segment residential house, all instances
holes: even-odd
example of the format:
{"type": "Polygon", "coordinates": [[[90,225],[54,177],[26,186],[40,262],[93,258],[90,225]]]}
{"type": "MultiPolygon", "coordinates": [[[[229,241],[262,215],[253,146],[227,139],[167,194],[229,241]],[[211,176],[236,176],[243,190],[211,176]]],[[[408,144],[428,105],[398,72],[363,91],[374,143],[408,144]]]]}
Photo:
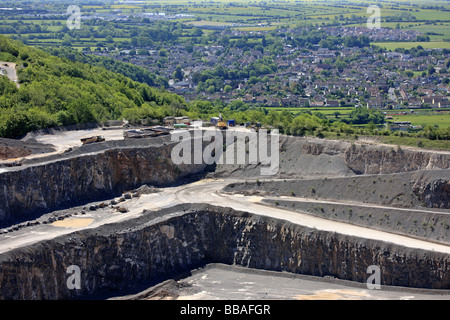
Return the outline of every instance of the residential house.
{"type": "Polygon", "coordinates": [[[254,102],[254,98],[253,95],[249,94],[246,94],[242,99],[242,101],[246,103],[250,103],[254,102]]]}
{"type": "Polygon", "coordinates": [[[422,97],[422,103],[425,104],[429,104],[433,107],[438,107],[440,102],[443,102],[447,100],[448,99],[444,96],[432,96],[428,97],[422,97]]]}
{"type": "Polygon", "coordinates": [[[322,101],[314,101],[310,103],[310,106],[313,107],[322,107],[324,106],[324,102],[322,101]]]}
{"type": "Polygon", "coordinates": [[[163,118],[163,124],[166,126],[173,126],[175,123],[175,117],[171,116],[170,116],[163,118]]]}
{"type": "Polygon", "coordinates": [[[412,98],[408,100],[408,107],[411,108],[421,108],[422,106],[421,100],[420,99],[416,99],[412,98]]]}
{"type": "Polygon", "coordinates": [[[441,101],[438,103],[438,107],[441,108],[450,108],[450,101],[446,100],[448,101],[441,101]]]}
{"type": "Polygon", "coordinates": [[[326,103],[326,105],[324,106],[329,107],[339,107],[339,101],[335,100],[327,100],[326,103]]]}
{"type": "Polygon", "coordinates": [[[299,99],[298,100],[298,107],[309,107],[310,105],[310,99],[306,98],[301,98],[299,99]]]}
{"type": "Polygon", "coordinates": [[[369,99],[369,101],[367,103],[367,108],[375,109],[379,109],[383,108],[384,104],[382,99],[378,98],[371,98],[373,99],[369,99]]]}

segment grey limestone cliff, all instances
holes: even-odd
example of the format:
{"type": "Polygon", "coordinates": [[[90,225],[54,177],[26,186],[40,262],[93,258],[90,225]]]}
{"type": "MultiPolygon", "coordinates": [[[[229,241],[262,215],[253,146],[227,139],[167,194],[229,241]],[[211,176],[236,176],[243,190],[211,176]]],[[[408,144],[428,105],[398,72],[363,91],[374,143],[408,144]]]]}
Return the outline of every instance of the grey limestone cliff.
{"type": "Polygon", "coordinates": [[[147,212],[140,217],[125,223],[105,225],[95,230],[84,230],[0,255],[0,299],[72,299],[113,295],[125,290],[139,291],[142,287],[206,263],[215,262],[269,270],[284,271],[319,276],[332,276],[342,279],[365,282],[368,276],[366,272],[369,265],[378,265],[381,270],[381,284],[425,288],[450,289],[450,256],[436,252],[427,252],[386,243],[314,230],[284,221],[207,205],[190,205],[186,204],[156,212],[147,212]],[[80,289],[68,289],[66,268],[71,265],[77,265],[80,269],[80,289]]]}

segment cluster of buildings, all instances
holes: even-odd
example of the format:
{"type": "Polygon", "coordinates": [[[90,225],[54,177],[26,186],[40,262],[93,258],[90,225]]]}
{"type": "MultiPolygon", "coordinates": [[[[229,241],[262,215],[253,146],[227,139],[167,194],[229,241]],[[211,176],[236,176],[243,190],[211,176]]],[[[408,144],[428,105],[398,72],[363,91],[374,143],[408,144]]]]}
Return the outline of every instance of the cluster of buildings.
{"type": "Polygon", "coordinates": [[[323,27],[328,34],[335,36],[353,36],[358,37],[362,35],[369,37],[371,41],[416,41],[417,37],[422,35],[421,33],[415,30],[383,28],[351,27],[323,27]]]}
{"type": "MultiPolygon", "coordinates": [[[[297,107],[314,106],[318,107],[361,106],[371,108],[387,109],[416,108],[427,106],[441,108],[449,108],[448,99],[450,89],[446,64],[450,58],[450,54],[441,50],[437,56],[427,49],[419,56],[402,52],[378,51],[369,47],[362,48],[341,46],[335,51],[316,45],[309,49],[294,47],[286,42],[283,48],[283,53],[278,53],[273,61],[277,66],[277,72],[258,76],[262,81],[250,83],[248,78],[236,80],[224,80],[223,86],[228,85],[233,89],[227,91],[222,88],[214,92],[200,91],[193,79],[194,75],[204,70],[210,70],[219,65],[228,70],[241,70],[269,54],[252,48],[241,49],[235,46],[207,45],[195,45],[189,53],[184,45],[173,45],[165,48],[168,53],[161,68],[161,59],[160,52],[150,47],[146,56],[135,55],[115,57],[144,67],[169,79],[170,90],[184,96],[187,101],[196,99],[213,100],[219,99],[226,103],[236,100],[268,107],[297,107]],[[184,77],[181,81],[173,79],[173,74],[179,64],[182,69],[184,77]],[[408,75],[406,71],[413,72],[414,76],[408,75]],[[429,73],[430,65],[435,72],[429,73]],[[447,77],[447,84],[443,81],[447,77]]],[[[407,31],[390,29],[372,30],[357,28],[329,27],[328,33],[339,35],[357,35],[364,34],[385,39],[412,39],[419,34],[415,31],[407,31]]],[[[223,34],[236,37],[250,35],[244,31],[226,30],[223,34]]]]}

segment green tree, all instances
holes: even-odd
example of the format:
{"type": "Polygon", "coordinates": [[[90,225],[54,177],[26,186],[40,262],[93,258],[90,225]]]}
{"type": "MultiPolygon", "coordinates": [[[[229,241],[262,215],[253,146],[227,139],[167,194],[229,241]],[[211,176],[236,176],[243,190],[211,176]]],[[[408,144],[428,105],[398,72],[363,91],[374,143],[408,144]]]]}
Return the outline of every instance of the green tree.
{"type": "Polygon", "coordinates": [[[405,75],[409,77],[410,78],[412,78],[414,76],[414,72],[410,70],[406,70],[405,73],[405,75]]]}
{"type": "Polygon", "coordinates": [[[180,65],[179,64],[176,68],[176,69],[173,74],[173,79],[175,80],[182,81],[184,77],[184,74],[180,65]]]}

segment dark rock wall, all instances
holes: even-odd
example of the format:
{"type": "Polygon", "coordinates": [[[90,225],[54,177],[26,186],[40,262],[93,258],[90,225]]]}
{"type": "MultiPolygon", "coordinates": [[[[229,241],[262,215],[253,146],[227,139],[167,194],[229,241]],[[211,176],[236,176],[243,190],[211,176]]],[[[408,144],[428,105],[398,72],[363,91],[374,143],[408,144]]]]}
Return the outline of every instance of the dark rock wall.
{"type": "Polygon", "coordinates": [[[279,220],[256,216],[248,213],[204,205],[184,205],[160,211],[161,215],[178,212],[178,214],[166,220],[151,213],[119,225],[106,225],[94,230],[85,230],[21,249],[16,249],[0,256],[0,299],[62,299],[91,298],[115,295],[122,290],[140,290],[146,284],[154,283],[178,273],[206,263],[215,262],[319,276],[332,276],[342,279],[365,282],[368,276],[366,272],[369,265],[378,265],[381,270],[381,285],[388,285],[443,289],[450,289],[450,258],[447,254],[410,249],[394,245],[314,230],[279,220]],[[70,264],[80,266],[81,288],[69,290],[66,284],[69,276],[65,271],[70,264]]]}
{"type": "MultiPolygon", "coordinates": [[[[174,165],[171,160],[171,151],[174,145],[166,135],[165,140],[138,139],[134,141],[114,141],[97,145],[87,145],[68,156],[50,156],[45,162],[28,161],[27,166],[15,168],[7,172],[0,173],[0,226],[13,222],[19,222],[38,214],[112,196],[144,184],[163,186],[177,182],[180,178],[205,171],[206,164],[174,165]],[[100,147],[105,149],[99,152],[100,147]]],[[[264,178],[279,178],[347,176],[357,174],[375,174],[405,172],[426,169],[448,169],[450,165],[450,155],[424,151],[396,150],[388,147],[358,146],[345,142],[331,141],[316,139],[280,136],[280,170],[276,176],[264,176],[264,178]]],[[[260,165],[216,165],[214,176],[222,177],[257,178],[260,174],[260,165]]],[[[415,190],[425,203],[436,203],[435,197],[448,194],[448,177],[441,177],[445,179],[428,189],[423,185],[417,185],[415,190]]],[[[442,208],[449,208],[448,201],[435,205],[442,208]]],[[[203,142],[204,147],[210,143],[203,142]]]]}
{"type": "Polygon", "coordinates": [[[450,169],[450,155],[443,153],[428,151],[413,151],[409,149],[404,150],[398,147],[363,146],[352,144],[345,152],[345,160],[350,169],[359,174],[383,174],[404,172],[428,169],[450,169]]]}
{"type": "Polygon", "coordinates": [[[429,172],[425,175],[416,173],[412,176],[412,190],[417,196],[427,207],[442,208],[450,209],[450,174],[449,170],[440,171],[438,170],[429,172]]]}
{"type": "Polygon", "coordinates": [[[175,165],[170,161],[172,145],[163,145],[157,147],[123,148],[111,149],[97,153],[63,159],[12,171],[0,173],[0,225],[12,220],[26,219],[28,215],[69,207],[80,203],[97,200],[103,197],[110,197],[145,184],[164,186],[177,182],[181,178],[203,171],[207,167],[203,164],[195,165],[175,165]]]}

